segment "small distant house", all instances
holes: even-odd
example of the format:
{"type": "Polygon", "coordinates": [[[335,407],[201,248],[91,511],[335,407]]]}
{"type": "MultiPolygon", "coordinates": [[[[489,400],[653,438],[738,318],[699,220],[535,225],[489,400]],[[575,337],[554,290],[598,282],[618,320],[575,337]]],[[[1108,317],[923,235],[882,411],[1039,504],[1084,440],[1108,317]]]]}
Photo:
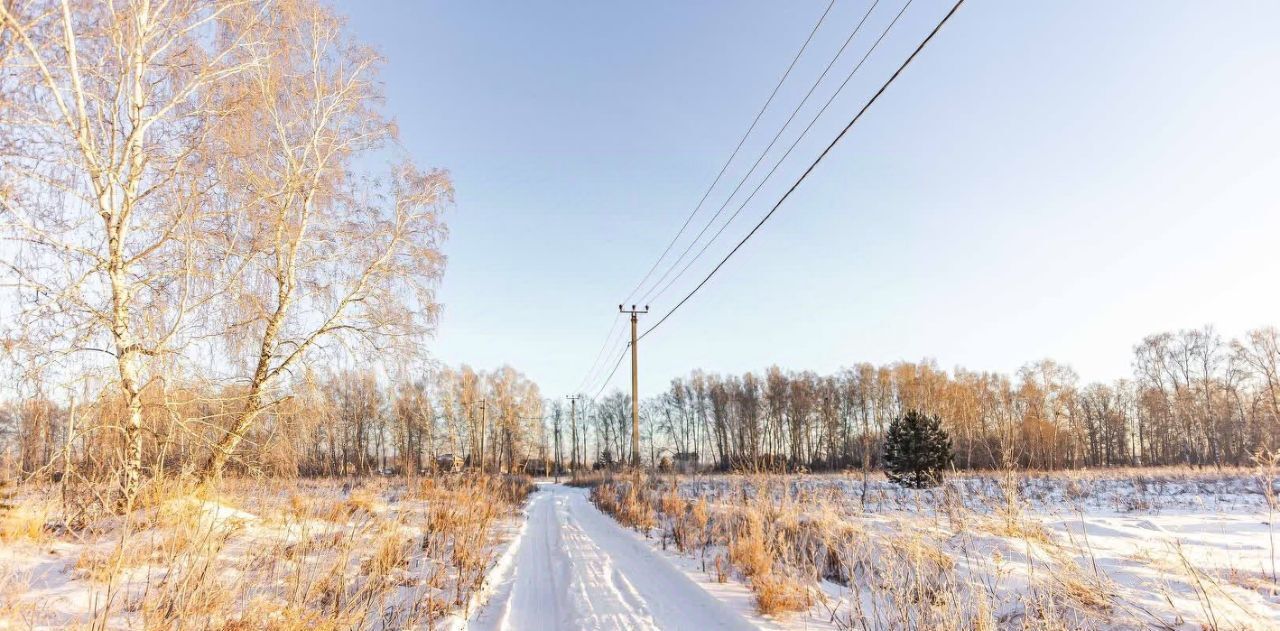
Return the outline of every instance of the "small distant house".
{"type": "Polygon", "coordinates": [[[435,460],[436,468],[441,471],[448,472],[454,472],[460,469],[461,460],[457,458],[451,453],[438,455],[435,460]]]}
{"type": "Polygon", "coordinates": [[[686,474],[693,473],[698,470],[698,454],[695,450],[694,452],[677,452],[673,454],[672,461],[672,465],[675,472],[686,474]]]}
{"type": "Polygon", "coordinates": [[[523,464],[520,468],[524,474],[535,476],[544,476],[549,474],[550,468],[546,460],[530,458],[525,460],[523,464]]]}

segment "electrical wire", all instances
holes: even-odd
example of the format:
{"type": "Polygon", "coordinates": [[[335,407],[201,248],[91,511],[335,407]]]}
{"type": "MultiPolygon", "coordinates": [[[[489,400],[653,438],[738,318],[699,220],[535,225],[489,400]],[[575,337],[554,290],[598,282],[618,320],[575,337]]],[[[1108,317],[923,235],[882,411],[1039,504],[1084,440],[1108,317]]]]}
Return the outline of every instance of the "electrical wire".
{"type": "Polygon", "coordinates": [[[601,364],[601,360],[605,357],[605,350],[610,347],[616,331],[618,330],[618,324],[621,320],[621,315],[619,312],[615,317],[607,334],[604,342],[598,351],[596,356],[591,366],[588,371],[584,376],[575,392],[582,392],[596,373],[601,364]]]}
{"type": "MultiPolygon", "coordinates": [[[[684,221],[680,228],[654,263],[638,283],[622,302],[626,303],[642,288],[670,252],[679,239],[720,181],[741,150],[747,140],[756,128],[765,113],[792,72],[834,6],[836,0],[831,0],[811,29],[802,45],[793,57],[785,71],[778,80],[764,103],[709,186],[706,190],[697,204],[684,221]]],[[[614,333],[621,318],[615,317],[613,324],[591,367],[578,387],[579,392],[584,391],[605,364],[601,364],[601,359],[606,356],[605,349],[613,346],[614,333]]],[[[623,348],[623,352],[610,374],[605,380],[601,392],[612,378],[621,362],[621,357],[625,355],[625,351],[630,343],[626,343],[623,348]]],[[[678,260],[673,263],[672,267],[678,264],[688,252],[688,247],[678,260]]],[[[695,239],[694,244],[706,232],[705,226],[695,239]]],[[[711,222],[723,211],[724,205],[713,217],[711,222]]],[[[665,273],[662,278],[657,281],[659,283],[667,277],[665,273]]],[[[734,193],[742,186],[740,181],[734,193]]],[[[770,146],[777,140],[776,134],[770,146]]],[[[796,116],[793,111],[791,117],[796,116]]],[[[864,14],[863,21],[867,18],[864,14]]],[[[858,28],[862,28],[860,22],[858,28]]],[[[842,45],[841,51],[845,50],[842,45]]],[[[669,268],[667,274],[671,273],[669,268]]],[[[845,43],[846,47],[849,39],[845,43]]]]}
{"type": "Polygon", "coordinates": [[[733,161],[790,74],[834,5],[836,0],[831,0],[809,33],[801,47],[794,56],[786,70],[776,83],[772,91],[746,131],[740,139],[731,154],[701,198],[662,253],[637,285],[623,300],[624,304],[630,301],[650,277],[673,247],[707,199],[733,161]]]}
{"type": "MultiPolygon", "coordinates": [[[[654,294],[646,300],[656,301],[699,259],[754,198],[799,144],[808,134],[846,87],[911,5],[913,0],[908,0],[865,53],[802,131],[751,192],[709,240],[705,242],[696,255],[673,277],[654,294]]],[[[695,244],[691,243],[690,248],[695,244]]]]}
{"type": "Polygon", "coordinates": [[[875,0],[868,8],[856,26],[827,64],[823,71],[813,83],[807,92],[750,167],[717,210],[693,239],[645,294],[640,302],[647,304],[653,301],[651,295],[681,263],[698,242],[721,215],[744,185],[750,178],[794,120],[797,115],[811,97],[849,45],[856,37],[871,14],[878,5],[879,0],[875,0]]]}
{"type": "Polygon", "coordinates": [[[800,176],[778,200],[769,211],[707,275],[707,276],[657,322],[646,330],[638,339],[642,339],[659,327],[704,286],[724,265],[774,214],[789,197],[888,88],[894,82],[957,11],[965,0],[958,0],[955,4],[897,69],[880,87],[800,176]]]}
{"type": "Polygon", "coordinates": [[[616,373],[626,355],[627,350],[632,346],[629,341],[624,347],[619,355],[614,367],[601,385],[595,395],[591,397],[593,403],[603,392],[607,387],[616,373]]]}

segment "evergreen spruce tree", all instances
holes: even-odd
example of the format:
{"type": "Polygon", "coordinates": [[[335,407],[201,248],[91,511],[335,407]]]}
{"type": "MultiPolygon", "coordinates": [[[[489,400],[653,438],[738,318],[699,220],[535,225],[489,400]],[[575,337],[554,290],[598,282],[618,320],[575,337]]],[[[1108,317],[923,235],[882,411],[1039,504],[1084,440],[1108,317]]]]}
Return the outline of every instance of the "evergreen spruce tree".
{"type": "Polygon", "coordinates": [[[887,476],[890,481],[911,488],[924,488],[941,482],[946,468],[951,464],[953,455],[951,441],[944,429],[938,416],[930,416],[917,411],[910,411],[891,422],[886,439],[884,458],[887,476]]]}

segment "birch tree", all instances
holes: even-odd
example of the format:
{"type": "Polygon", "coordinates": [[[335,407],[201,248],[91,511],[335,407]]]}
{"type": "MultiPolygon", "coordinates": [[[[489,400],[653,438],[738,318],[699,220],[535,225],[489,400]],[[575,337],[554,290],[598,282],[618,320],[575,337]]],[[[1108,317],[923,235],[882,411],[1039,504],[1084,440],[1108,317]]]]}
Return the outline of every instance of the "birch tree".
{"type": "Polygon", "coordinates": [[[173,352],[186,337],[186,316],[209,299],[199,271],[207,237],[202,231],[213,206],[209,141],[225,121],[215,98],[215,86],[259,61],[247,51],[252,26],[269,9],[266,0],[162,2],[134,1],[12,0],[0,3],[0,136],[8,144],[0,158],[0,228],[8,241],[2,253],[7,285],[19,299],[15,328],[41,350],[33,359],[46,366],[107,359],[126,413],[120,423],[121,501],[128,506],[137,490],[143,467],[142,392],[159,376],[152,361],[173,352]]]}
{"type": "Polygon", "coordinates": [[[247,387],[240,411],[214,445],[201,473],[206,480],[219,475],[257,418],[285,397],[280,387],[299,364],[328,345],[346,352],[367,352],[384,359],[419,352],[438,314],[433,291],[445,265],[440,248],[445,232],[439,213],[453,195],[446,173],[420,170],[403,158],[381,171],[368,168],[396,151],[395,126],[378,111],[382,97],[377,79],[378,56],[345,34],[343,20],[311,0],[281,0],[269,18],[253,25],[255,45],[245,55],[265,61],[227,82],[221,98],[238,119],[220,140],[222,192],[233,201],[223,223],[224,249],[235,273],[233,288],[228,291],[226,341],[243,372],[247,387]]]}

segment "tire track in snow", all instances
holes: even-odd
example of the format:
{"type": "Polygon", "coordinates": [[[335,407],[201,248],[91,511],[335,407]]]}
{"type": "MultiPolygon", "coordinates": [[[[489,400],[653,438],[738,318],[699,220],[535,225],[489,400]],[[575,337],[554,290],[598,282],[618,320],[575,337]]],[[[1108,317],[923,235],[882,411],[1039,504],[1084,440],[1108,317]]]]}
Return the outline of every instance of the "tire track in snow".
{"type": "Polygon", "coordinates": [[[528,517],[512,563],[492,579],[498,586],[489,602],[469,621],[468,628],[483,631],[634,629],[745,630],[757,628],[741,615],[694,583],[680,570],[590,504],[585,491],[557,485],[543,485],[529,506],[528,517]]]}

